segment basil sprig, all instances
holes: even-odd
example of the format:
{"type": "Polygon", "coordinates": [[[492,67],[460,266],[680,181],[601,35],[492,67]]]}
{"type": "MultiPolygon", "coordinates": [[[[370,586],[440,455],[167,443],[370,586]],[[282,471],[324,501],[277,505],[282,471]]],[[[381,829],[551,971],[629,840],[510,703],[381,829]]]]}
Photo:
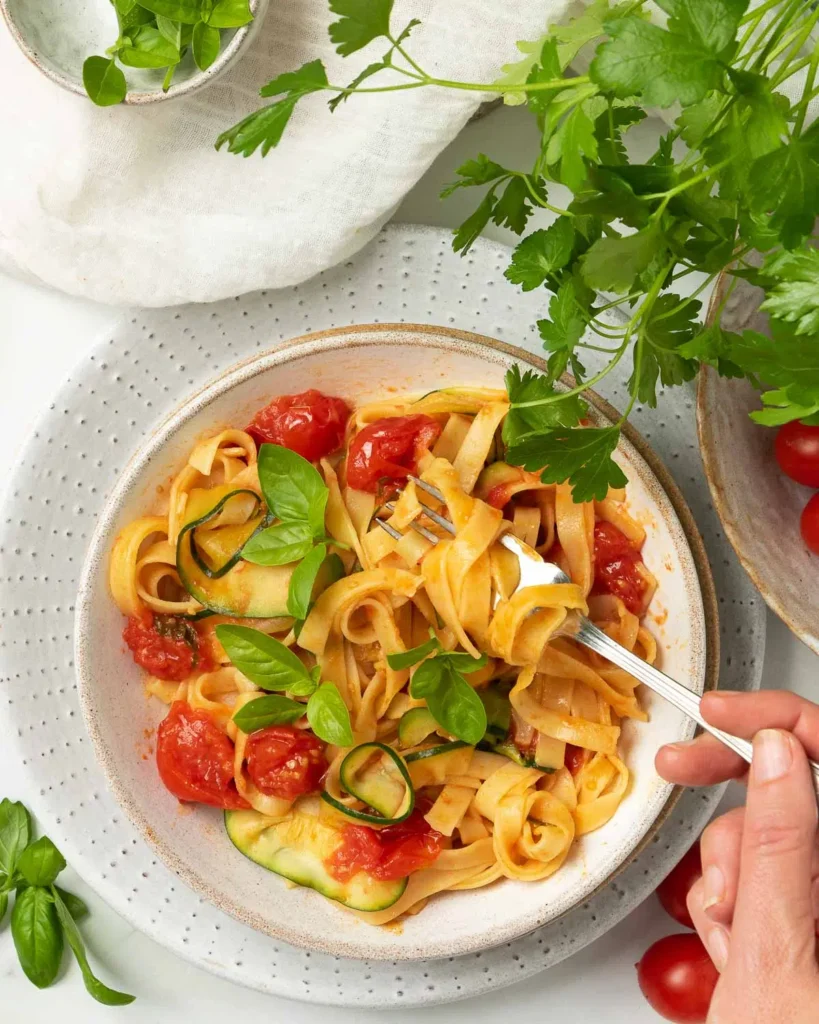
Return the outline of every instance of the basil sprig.
{"type": "Polygon", "coordinates": [[[269,726],[292,723],[305,714],[315,735],[326,742],[342,747],[352,746],[354,739],[348,710],[336,685],[331,682],[321,682],[318,665],[309,671],[297,656],[281,642],[257,629],[238,625],[222,624],[216,627],[216,636],[235,667],[260,688],[269,691],[285,691],[294,696],[309,697],[305,704],[277,694],[257,698],[243,705],[232,717],[239,728],[249,733],[269,726]]]}
{"type": "Polygon", "coordinates": [[[475,658],[465,652],[446,652],[433,634],[430,640],[409,651],[388,655],[387,660],[391,668],[399,670],[421,663],[414,673],[410,685],[410,695],[416,699],[423,699],[436,722],[448,733],[474,746],[483,738],[487,727],[486,709],[478,694],[463,676],[483,668],[487,663],[486,655],[475,658]]]}
{"type": "Polygon", "coordinates": [[[75,922],[89,912],[83,900],[55,885],[56,878],[66,866],[65,859],[51,840],[44,836],[32,841],[30,816],[23,804],[5,799],[0,802],[0,924],[7,912],[10,893],[15,890],[17,894],[11,916],[11,932],[20,965],[31,982],[39,988],[51,986],[58,974],[66,941],[79,963],[87,990],[96,1000],[107,1005],[125,1005],[134,1001],[133,996],[110,989],[96,978],[88,962],[82,938],[75,922]]]}
{"type": "MultiPolygon", "coordinates": [[[[303,621],[309,612],[316,579],[328,555],[328,543],[339,544],[326,536],[324,520],[329,491],[321,476],[311,463],[290,449],[275,444],[263,444],[259,450],[258,467],[260,486],[269,510],[280,522],[253,535],[243,547],[242,556],[246,561],[265,566],[283,565],[301,561],[291,577],[288,594],[287,610],[296,620],[303,621]]],[[[340,563],[337,556],[330,556],[334,561],[330,571],[338,579],[340,563]]]]}

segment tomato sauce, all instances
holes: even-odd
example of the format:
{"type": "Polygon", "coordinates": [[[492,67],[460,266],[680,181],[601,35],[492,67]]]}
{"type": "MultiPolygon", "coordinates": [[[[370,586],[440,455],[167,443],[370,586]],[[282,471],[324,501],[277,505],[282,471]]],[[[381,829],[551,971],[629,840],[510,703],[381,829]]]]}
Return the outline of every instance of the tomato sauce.
{"type": "Polygon", "coordinates": [[[444,836],[427,824],[424,816],[430,806],[427,801],[425,806],[417,806],[406,821],[380,829],[375,829],[362,825],[346,825],[342,831],[342,841],[325,863],[330,873],[339,881],[346,882],[360,871],[364,871],[373,878],[383,881],[397,880],[434,862],[443,848],[444,836]]]}
{"type": "Polygon", "coordinates": [[[629,611],[639,615],[643,610],[643,605],[647,584],[638,567],[642,564],[640,553],[623,533],[610,523],[602,521],[596,523],[594,529],[594,547],[595,583],[593,592],[613,594],[621,599],[629,611]]]}
{"type": "Polygon", "coordinates": [[[325,395],[313,388],[297,395],[281,396],[273,400],[269,405],[257,412],[246,431],[259,443],[274,443],[290,449],[309,461],[316,461],[340,448],[342,444],[350,409],[342,398],[325,395]]]}
{"type": "Polygon", "coordinates": [[[383,418],[363,428],[354,438],[349,448],[347,463],[347,481],[350,487],[375,494],[380,484],[402,480],[416,470],[418,458],[435,443],[441,431],[441,425],[427,415],[418,414],[409,416],[383,418]]]}

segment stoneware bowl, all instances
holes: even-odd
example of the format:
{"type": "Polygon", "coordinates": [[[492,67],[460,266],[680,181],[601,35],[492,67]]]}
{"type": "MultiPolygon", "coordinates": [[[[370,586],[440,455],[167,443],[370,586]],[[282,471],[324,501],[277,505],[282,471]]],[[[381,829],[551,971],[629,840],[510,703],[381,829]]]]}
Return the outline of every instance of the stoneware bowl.
{"type": "MultiPolygon", "coordinates": [[[[761,407],[760,396],[747,381],[721,378],[714,370],[704,367],[698,386],[697,423],[703,461],[714,504],[736,554],[768,605],[805,644],[819,654],[819,559],[810,553],[802,540],[799,525],[801,513],[813,491],[790,480],[780,471],[774,455],[775,429],[755,425],[748,413],[761,407]]],[[[740,278],[720,318],[724,328],[737,332],[748,328],[766,333],[768,319],[759,309],[764,292],[740,278]]],[[[712,312],[721,300],[728,281],[723,277],[711,302],[712,312]]]]}
{"type": "MultiPolygon", "coordinates": [[[[143,734],[157,725],[165,709],[144,699],[139,671],[119,641],[123,621],[106,588],[108,556],[116,534],[131,519],[148,511],[158,486],[180,468],[195,440],[228,424],[242,424],[273,396],[317,388],[360,404],[399,390],[422,393],[437,387],[461,384],[502,387],[504,374],[513,362],[543,370],[543,364],[522,351],[478,336],[446,329],[401,325],[373,325],[316,333],[241,364],[186,401],[131,458],[99,519],[84,566],[76,608],[76,661],[82,706],[97,755],[114,795],[160,857],[196,892],[253,927],[295,945],[349,957],[405,960],[466,954],[509,941],[571,910],[608,882],[653,837],[678,795],[656,775],[652,762],[660,744],[692,737],[694,725],[668,704],[644,690],[641,698],[650,714],[649,724],[624,723],[623,751],[634,778],[629,792],[610,824],[578,842],[563,868],[548,880],[532,884],[504,881],[483,889],[442,895],[400,926],[380,929],[367,925],[309,889],[288,889],[282,880],[241,856],[225,835],[221,812],[203,807],[184,810],[161,786],[153,759],[139,756],[143,734]]],[[[715,684],[718,636],[713,586],[701,540],[679,490],[643,440],[630,430],[617,455],[628,477],[631,511],[649,532],[643,556],[660,583],[647,623],[658,638],[663,669],[698,692],[715,684]]],[[[597,399],[591,415],[596,424],[608,423],[615,411],[597,399]]]]}
{"type": "MultiPolygon", "coordinates": [[[[0,0],[0,7],[13,37],[25,55],[49,79],[66,89],[85,97],[82,73],[83,63],[88,56],[104,53],[117,39],[117,17],[109,0],[0,0]]],[[[249,0],[254,20],[241,28],[223,31],[221,52],[214,62],[204,73],[197,68],[189,51],[178,67],[168,92],[161,90],[165,70],[123,68],[128,82],[128,91],[124,103],[139,105],[157,102],[189,94],[209,84],[236,60],[258,31],[267,9],[269,0],[249,0]]]]}

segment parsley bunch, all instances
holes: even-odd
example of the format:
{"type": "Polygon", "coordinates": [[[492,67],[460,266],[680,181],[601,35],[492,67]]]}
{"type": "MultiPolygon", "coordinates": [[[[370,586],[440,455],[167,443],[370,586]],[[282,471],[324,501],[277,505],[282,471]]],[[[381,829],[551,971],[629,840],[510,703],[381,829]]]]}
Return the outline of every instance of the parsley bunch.
{"type": "Polygon", "coordinates": [[[810,243],[819,209],[819,124],[806,126],[809,103],[819,96],[818,6],[799,0],[765,0],[750,11],[748,0],[595,0],[581,15],[532,42],[518,44],[524,56],[492,84],[453,81],[429,75],[410,55],[407,42],[417,20],[396,31],[392,26],[393,0],[328,0],[336,19],[328,30],[340,54],[348,55],[378,40],[388,49],[345,87],[330,84],[318,59],[269,82],[260,95],[279,98],[221,135],[216,145],[247,156],[277,146],[298,101],[314,92],[331,92],[331,110],[354,94],[434,87],[501,94],[507,103],[528,105],[541,144],[533,167],[513,169],[483,154],[463,164],[442,196],[467,188],[482,193],[475,209],[454,234],[453,247],[464,255],[491,220],[522,236],[505,274],[524,291],[544,288],[544,317],[537,323],[549,361],[546,375],[510,373],[507,383],[512,410],[503,430],[510,462],[572,482],[575,501],[604,496],[608,487],[622,485],[624,477],[612,458],[622,424],[637,402],[656,406],[659,389],[690,382],[704,363],[728,377],[747,377],[762,391],[763,408],[752,417],[771,426],[797,419],[819,424],[819,251],[810,243]],[[712,324],[703,327],[697,297],[724,271],[762,286],[772,326],[770,338],[750,330],[736,335],[719,326],[730,286],[712,324]],[[586,408],[581,393],[601,381],[624,358],[630,359],[629,400],[620,421],[609,429],[579,429],[586,408]],[[646,107],[679,105],[679,116],[645,163],[632,163],[623,138],[646,114],[646,107]],[[568,67],[582,48],[596,49],[587,75],[574,75],[568,67]],[[525,233],[535,209],[549,210],[557,217],[549,227],[525,233]],[[604,368],[590,376],[582,360],[587,350],[604,353],[604,368]],[[569,188],[572,199],[558,208],[549,198],[553,182],[569,188]],[[798,74],[802,92],[793,101],[779,89],[798,74]],[[567,369],[574,375],[575,385],[561,392],[554,386],[567,369]],[[678,282],[696,273],[692,296],[682,297],[678,282]],[[604,315],[615,308],[623,314],[621,327],[604,315]]]}

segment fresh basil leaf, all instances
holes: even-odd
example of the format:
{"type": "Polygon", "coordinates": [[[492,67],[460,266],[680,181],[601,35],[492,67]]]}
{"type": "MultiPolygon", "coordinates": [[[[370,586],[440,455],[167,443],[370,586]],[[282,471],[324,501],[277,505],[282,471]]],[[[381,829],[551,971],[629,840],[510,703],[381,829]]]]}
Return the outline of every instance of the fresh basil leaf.
{"type": "Polygon", "coordinates": [[[162,35],[155,26],[145,25],[136,29],[125,41],[117,52],[118,59],[125,65],[138,68],[163,68],[179,63],[181,56],[179,50],[162,35]]]}
{"type": "Polygon", "coordinates": [[[460,673],[470,674],[487,666],[488,660],[487,654],[483,654],[476,658],[465,652],[446,652],[438,656],[444,658],[450,668],[460,673]]]}
{"type": "Polygon", "coordinates": [[[137,0],[112,0],[113,5],[118,15],[123,16],[127,16],[133,10],[137,3],[137,0]]]}
{"type": "Polygon", "coordinates": [[[8,907],[9,897],[7,891],[0,891],[0,925],[1,925],[5,916],[8,907]]]}
{"type": "Polygon", "coordinates": [[[354,739],[348,710],[336,685],[329,681],[320,685],[307,702],[307,717],[311,728],[315,735],[326,742],[341,747],[349,747],[353,745],[354,739]]]}
{"type": "Polygon", "coordinates": [[[281,521],[301,521],[309,524],[315,537],[323,536],[324,532],[324,514],[329,492],[320,475],[313,465],[296,453],[279,445],[263,444],[259,450],[258,469],[261,488],[269,509],[281,521]]]}
{"type": "Polygon", "coordinates": [[[201,0],[139,0],[139,5],[155,14],[186,24],[194,25],[200,21],[202,16],[202,5],[201,0]]]}
{"type": "Polygon", "coordinates": [[[74,920],[80,920],[89,914],[89,908],[81,898],[72,893],[65,890],[60,887],[55,885],[54,887],[74,920]]]}
{"type": "Polygon", "coordinates": [[[297,656],[282,643],[259,630],[244,626],[220,623],[215,629],[216,635],[233,665],[256,685],[265,690],[290,692],[297,696],[309,695],[316,687],[307,669],[297,656]]]}
{"type": "Polygon", "coordinates": [[[394,0],[330,0],[329,6],[332,13],[340,16],[340,19],[329,26],[329,36],[340,56],[347,56],[366,46],[375,39],[383,36],[388,37],[390,30],[390,18],[394,0]]]}
{"type": "Polygon", "coordinates": [[[410,684],[410,695],[415,699],[427,699],[441,684],[446,673],[445,662],[439,657],[431,657],[422,662],[413,674],[410,684]]]}
{"type": "Polygon", "coordinates": [[[250,701],[237,710],[233,716],[234,723],[244,732],[248,734],[268,726],[294,723],[306,713],[306,706],[279,694],[270,694],[250,701]]]}
{"type": "Polygon", "coordinates": [[[429,655],[442,649],[437,637],[433,636],[429,640],[422,644],[406,651],[387,655],[387,662],[392,669],[398,671],[411,667],[421,661],[429,655]]]}
{"type": "Polygon", "coordinates": [[[487,724],[486,709],[478,694],[458,672],[448,667],[445,672],[440,685],[426,696],[426,700],[428,709],[439,725],[447,732],[463,741],[474,745],[480,742],[486,732],[487,724]]]}
{"type": "Polygon", "coordinates": [[[57,976],[63,954],[63,933],[53,898],[47,889],[34,886],[22,889],[18,894],[11,916],[11,931],[18,958],[23,971],[32,983],[39,988],[45,988],[51,985],[57,976]]]}
{"type": "Polygon", "coordinates": [[[192,40],[192,50],[195,62],[200,71],[206,71],[214,62],[220,53],[221,37],[219,30],[203,22],[199,22],[193,27],[192,40]]]}
{"type": "Polygon", "coordinates": [[[289,586],[287,604],[288,613],[297,619],[303,620],[307,617],[312,599],[312,595],[317,576],[321,568],[327,553],[327,545],[322,543],[313,548],[302,560],[292,574],[289,586]]]}
{"type": "Polygon", "coordinates": [[[47,836],[42,836],[26,847],[19,857],[17,866],[27,883],[32,886],[47,886],[52,884],[61,871],[66,867],[66,861],[58,849],[47,836]]]}
{"type": "Polygon", "coordinates": [[[104,1005],[113,1006],[128,1005],[134,1001],[134,996],[110,989],[95,976],[88,962],[82,938],[73,918],[56,888],[52,886],[51,891],[52,904],[67,941],[80,967],[86,989],[94,999],[104,1005]]]}
{"type": "Polygon", "coordinates": [[[313,547],[314,542],[312,529],[307,522],[293,521],[277,524],[253,535],[242,549],[242,558],[253,563],[266,566],[284,565],[304,558],[313,547]]]}
{"type": "Polygon", "coordinates": [[[625,487],[628,481],[623,471],[611,457],[616,448],[619,437],[619,428],[582,428],[568,429],[561,428],[525,438],[510,447],[507,453],[507,461],[514,465],[520,465],[533,472],[542,470],[541,479],[547,483],[558,483],[568,480],[573,486],[573,500],[578,503],[593,500],[603,500],[609,488],[625,487]]]}
{"type": "Polygon", "coordinates": [[[207,18],[207,24],[217,29],[237,28],[247,24],[254,19],[249,4],[249,0],[217,0],[207,18]]]}
{"type": "Polygon", "coordinates": [[[125,98],[127,91],[127,83],[123,72],[116,64],[114,58],[108,58],[100,56],[91,56],[86,59],[83,65],[83,83],[87,94],[94,103],[100,106],[106,106],[118,104],[125,98]]]}
{"type": "Polygon", "coordinates": [[[9,878],[13,877],[19,856],[29,843],[31,834],[31,825],[29,813],[22,803],[4,798],[0,803],[0,871],[9,878]]]}
{"type": "Polygon", "coordinates": [[[192,38],[193,26],[169,19],[162,16],[157,16],[156,21],[157,27],[161,34],[181,53],[190,45],[192,38]]]}
{"type": "Polygon", "coordinates": [[[503,275],[512,283],[521,285],[523,291],[529,291],[545,283],[550,276],[565,266],[571,257],[575,234],[571,218],[561,216],[548,228],[538,230],[526,236],[518,245],[514,251],[511,263],[503,275]]]}

